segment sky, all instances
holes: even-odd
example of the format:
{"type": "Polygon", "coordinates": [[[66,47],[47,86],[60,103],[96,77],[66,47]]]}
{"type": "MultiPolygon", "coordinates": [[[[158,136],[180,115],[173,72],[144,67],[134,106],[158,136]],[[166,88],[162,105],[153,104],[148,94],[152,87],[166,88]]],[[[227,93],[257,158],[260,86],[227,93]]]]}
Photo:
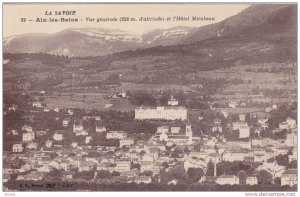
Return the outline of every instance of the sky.
{"type": "Polygon", "coordinates": [[[5,3],[3,6],[3,36],[6,37],[28,33],[53,33],[61,31],[68,28],[100,28],[119,29],[137,34],[141,34],[156,29],[164,29],[179,26],[199,27],[205,25],[218,22],[236,14],[250,6],[249,4],[213,4],[203,3],[159,4],[69,4],[36,4],[23,3],[13,4],[5,3]],[[190,17],[190,20],[193,16],[202,17],[210,17],[216,19],[213,21],[177,21],[173,20],[176,16],[185,17],[190,17]],[[80,21],[75,23],[69,22],[35,22],[37,18],[44,18],[49,19],[49,17],[53,19],[68,18],[76,18],[80,21]],[[160,17],[165,19],[165,21],[155,22],[138,21],[140,17],[160,17]],[[76,15],[70,16],[53,15],[55,11],[76,11],[76,15]],[[116,22],[96,22],[97,18],[102,18],[111,17],[115,17],[119,20],[116,22]],[[120,22],[119,17],[135,17],[136,21],[132,22],[120,22]],[[86,21],[86,17],[95,18],[95,21],[89,22],[86,21]],[[21,18],[26,18],[26,22],[21,22],[21,18]],[[167,17],[171,17],[171,21],[166,21],[167,17]],[[52,15],[46,15],[45,12],[52,13],[52,15]]]}

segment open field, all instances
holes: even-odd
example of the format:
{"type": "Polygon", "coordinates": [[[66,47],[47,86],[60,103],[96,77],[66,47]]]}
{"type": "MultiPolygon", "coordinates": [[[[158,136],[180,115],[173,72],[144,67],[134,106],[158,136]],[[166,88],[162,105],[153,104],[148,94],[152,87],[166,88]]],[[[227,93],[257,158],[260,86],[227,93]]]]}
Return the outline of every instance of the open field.
{"type": "Polygon", "coordinates": [[[46,102],[47,106],[52,107],[58,107],[59,109],[66,108],[72,108],[89,109],[106,110],[105,105],[106,104],[113,104],[113,106],[107,109],[112,109],[120,111],[129,111],[134,110],[135,106],[131,105],[127,99],[108,99],[104,98],[104,94],[72,94],[70,95],[66,95],[54,96],[44,97],[46,102]]]}

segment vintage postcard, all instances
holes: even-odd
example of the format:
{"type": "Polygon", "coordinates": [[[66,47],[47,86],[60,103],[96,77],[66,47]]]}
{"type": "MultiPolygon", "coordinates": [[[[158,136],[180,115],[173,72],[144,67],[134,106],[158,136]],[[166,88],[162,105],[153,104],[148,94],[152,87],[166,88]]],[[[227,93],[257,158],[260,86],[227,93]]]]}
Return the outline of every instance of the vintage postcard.
{"type": "Polygon", "coordinates": [[[3,153],[2,186],[4,192],[43,191],[190,191],[297,192],[297,3],[3,3],[3,153]]]}

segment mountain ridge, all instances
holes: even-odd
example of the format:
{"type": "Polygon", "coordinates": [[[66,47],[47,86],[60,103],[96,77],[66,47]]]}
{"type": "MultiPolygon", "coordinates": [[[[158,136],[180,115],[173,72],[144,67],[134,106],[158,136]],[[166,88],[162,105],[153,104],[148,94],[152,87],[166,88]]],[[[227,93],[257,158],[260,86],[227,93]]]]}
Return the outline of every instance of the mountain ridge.
{"type": "MultiPolygon", "coordinates": [[[[267,30],[268,23],[271,19],[272,24],[275,24],[277,19],[277,24],[272,26],[272,30],[280,29],[280,31],[285,31],[279,28],[284,25],[289,34],[294,34],[296,30],[296,26],[295,19],[291,18],[285,21],[281,18],[286,18],[289,12],[297,12],[295,4],[254,4],[237,14],[217,23],[199,27],[189,27],[181,26],[164,29],[154,29],[141,35],[117,29],[93,28],[70,28],[51,34],[25,34],[3,39],[4,48],[4,52],[15,53],[40,53],[55,54],[79,57],[92,56],[104,56],[110,54],[119,53],[125,51],[143,50],[148,48],[160,46],[187,45],[211,39],[217,39],[228,36],[238,36],[246,31],[250,31],[255,34],[263,29],[267,30]]],[[[250,40],[252,36],[248,36],[250,40]]]]}

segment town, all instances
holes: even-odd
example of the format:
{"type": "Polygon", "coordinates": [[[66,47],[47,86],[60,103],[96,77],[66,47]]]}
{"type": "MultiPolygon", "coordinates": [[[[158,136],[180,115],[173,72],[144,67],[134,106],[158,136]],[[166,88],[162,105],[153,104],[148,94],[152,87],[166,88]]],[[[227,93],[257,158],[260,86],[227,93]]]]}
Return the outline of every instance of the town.
{"type": "MultiPolygon", "coordinates": [[[[203,113],[199,113],[180,105],[179,101],[172,95],[168,100],[166,106],[145,106],[137,107],[134,111],[124,112],[108,110],[60,109],[56,107],[49,107],[45,101],[34,100],[30,95],[24,93],[12,95],[14,103],[4,105],[4,186],[6,191],[23,190],[77,190],[106,190],[117,190],[119,184],[127,184],[128,188],[132,190],[140,189],[144,190],[152,184],[155,189],[168,190],[205,190],[210,187],[220,190],[234,186],[238,186],[243,190],[259,189],[272,187],[283,190],[291,190],[297,186],[297,124],[295,118],[296,102],[283,103],[280,105],[274,104],[259,112],[241,113],[229,113],[237,106],[232,106],[232,102],[228,103],[228,109],[210,108],[203,113]]],[[[119,99],[129,99],[124,91],[119,99]]]]}
{"type": "Polygon", "coordinates": [[[3,134],[3,190],[6,196],[15,195],[14,192],[45,191],[65,192],[106,191],[193,191],[214,192],[218,191],[245,192],[244,196],[293,196],[298,189],[298,149],[297,135],[298,123],[297,101],[298,93],[298,53],[297,24],[298,8],[296,3],[237,3],[219,4],[183,3],[137,4],[133,3],[56,5],[50,8],[48,4],[33,6],[3,3],[3,134]],[[24,11],[24,16],[20,21],[19,10],[24,11]]]}

